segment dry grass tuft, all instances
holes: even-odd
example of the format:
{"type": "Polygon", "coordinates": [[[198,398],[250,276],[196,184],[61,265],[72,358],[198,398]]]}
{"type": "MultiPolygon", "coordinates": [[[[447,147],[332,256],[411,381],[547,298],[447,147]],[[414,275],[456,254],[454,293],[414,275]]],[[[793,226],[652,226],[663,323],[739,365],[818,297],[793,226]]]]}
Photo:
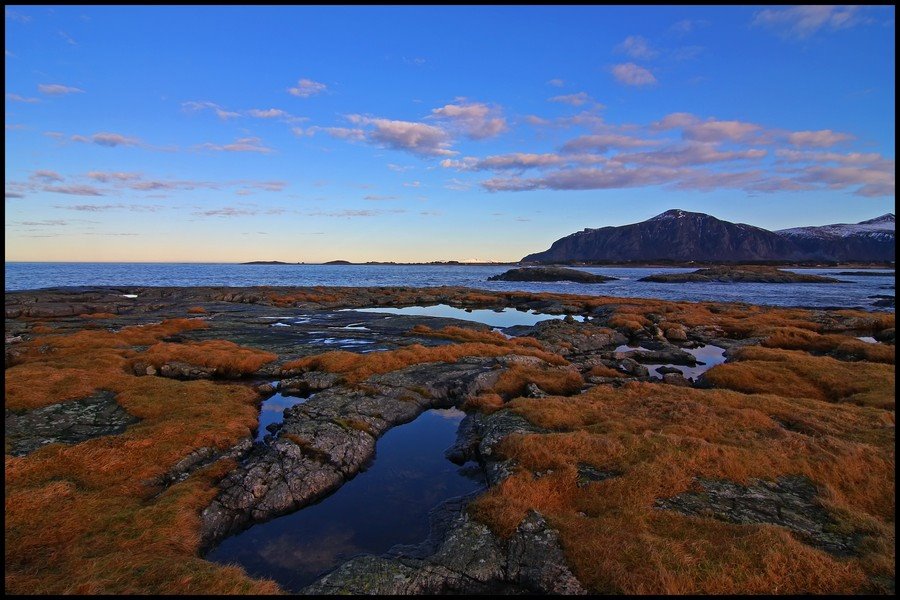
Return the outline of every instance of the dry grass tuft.
{"type": "Polygon", "coordinates": [[[188,308],[186,312],[189,314],[205,314],[208,312],[207,311],[204,307],[200,306],[194,306],[196,307],[192,307],[188,308]]]}
{"type": "Polygon", "coordinates": [[[585,383],[579,372],[573,368],[542,368],[515,364],[501,373],[497,381],[492,387],[491,391],[507,398],[512,398],[520,396],[524,393],[527,385],[531,383],[535,384],[545,392],[555,395],[570,395],[579,392],[585,383]]]}
{"type": "Polygon", "coordinates": [[[218,375],[235,376],[253,373],[265,364],[276,359],[276,354],[252,348],[240,346],[232,342],[221,340],[210,340],[199,342],[176,343],[160,342],[155,344],[134,359],[148,363],[158,368],[167,363],[178,361],[201,367],[213,368],[218,375]]]}

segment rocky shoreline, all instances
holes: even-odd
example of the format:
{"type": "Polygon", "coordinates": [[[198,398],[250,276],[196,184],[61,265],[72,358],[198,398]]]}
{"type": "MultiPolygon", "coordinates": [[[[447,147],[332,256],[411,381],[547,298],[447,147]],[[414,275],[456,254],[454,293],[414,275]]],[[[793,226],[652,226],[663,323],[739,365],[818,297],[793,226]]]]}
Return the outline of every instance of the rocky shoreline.
{"type": "MultiPolygon", "coordinates": [[[[504,533],[484,515],[484,500],[523,482],[553,481],[571,472],[570,494],[587,497],[622,480],[630,466],[582,459],[570,466],[538,467],[510,452],[510,441],[542,444],[571,435],[567,417],[550,427],[521,411],[528,402],[591,402],[598,390],[654,390],[698,399],[728,382],[722,378],[687,378],[678,367],[704,366],[690,350],[710,344],[720,347],[741,366],[745,349],[805,344],[818,355],[858,361],[883,361],[893,354],[893,320],[850,311],[803,311],[710,303],[699,305],[551,294],[493,293],[461,288],[76,288],[6,293],[6,361],[8,390],[11,374],[54,354],[56,341],[94,330],[109,335],[173,317],[188,316],[197,325],[147,343],[122,346],[127,366],[119,376],[142,385],[164,380],[179,384],[226,385],[226,379],[254,389],[260,401],[275,391],[315,396],[286,410],[283,422],[260,444],[248,436],[225,444],[196,444],[143,484],[152,502],[218,468],[212,494],[197,512],[197,552],[201,555],[229,535],[326,498],[373,460],[377,438],[429,409],[455,407],[468,411],[448,458],[459,464],[474,461],[484,473],[489,489],[479,496],[450,502],[436,512],[432,538],[416,547],[397,547],[386,555],[355,557],[303,590],[307,593],[596,593],[596,583],[571,556],[565,519],[537,503],[510,522],[504,533]],[[493,331],[488,325],[454,319],[358,312],[352,308],[446,304],[457,307],[528,310],[567,317],[493,331]],[[185,350],[222,340],[274,357],[246,370],[220,367],[209,351],[196,363],[185,350]],[[773,337],[767,322],[789,323],[790,340],[773,337]],[[150,349],[180,351],[169,361],[149,363],[150,349]],[[796,338],[797,325],[822,332],[796,338]],[[880,344],[857,341],[853,334],[873,336],[880,344]]],[[[766,525],[781,528],[804,546],[839,557],[860,557],[871,530],[850,527],[823,499],[822,484],[806,476],[783,479],[761,477],[745,482],[697,475],[694,484],[701,492],[675,487],[670,494],[656,495],[655,510],[749,526],[766,525]]],[[[87,398],[70,398],[37,410],[7,406],[7,452],[27,461],[59,446],[126,437],[140,421],[117,403],[120,391],[87,398]]],[[[784,421],[783,430],[802,426],[784,421]]]]}

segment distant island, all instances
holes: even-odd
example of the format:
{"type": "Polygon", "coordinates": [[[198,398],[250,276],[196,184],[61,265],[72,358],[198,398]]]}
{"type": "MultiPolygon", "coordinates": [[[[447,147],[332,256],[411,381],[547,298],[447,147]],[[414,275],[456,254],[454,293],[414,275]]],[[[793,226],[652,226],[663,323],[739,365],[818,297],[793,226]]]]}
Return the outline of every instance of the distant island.
{"type": "Polygon", "coordinates": [[[547,282],[568,281],[580,283],[601,283],[616,279],[612,277],[597,275],[569,268],[553,267],[532,267],[528,268],[516,268],[488,278],[489,281],[514,281],[547,282]]]}
{"type": "Polygon", "coordinates": [[[841,281],[833,278],[815,275],[793,273],[768,266],[725,266],[702,269],[688,273],[661,274],[648,276],[640,279],[638,281],[665,283],[716,282],[733,283],[837,283],[841,281]]]}
{"type": "Polygon", "coordinates": [[[249,262],[238,263],[244,265],[283,265],[300,264],[304,263],[290,263],[279,261],[253,261],[249,262]]]}

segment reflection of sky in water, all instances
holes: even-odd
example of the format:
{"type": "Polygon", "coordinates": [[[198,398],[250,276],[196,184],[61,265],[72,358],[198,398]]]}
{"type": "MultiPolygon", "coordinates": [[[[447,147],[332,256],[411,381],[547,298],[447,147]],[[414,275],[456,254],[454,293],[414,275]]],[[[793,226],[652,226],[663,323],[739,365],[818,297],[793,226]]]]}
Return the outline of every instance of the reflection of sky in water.
{"type": "Polygon", "coordinates": [[[265,436],[269,433],[266,428],[269,424],[282,423],[284,410],[298,404],[306,402],[308,398],[304,398],[285,396],[277,393],[262,402],[259,420],[259,429],[256,437],[256,441],[262,441],[265,436]]]}
{"type": "MultiPolygon", "coordinates": [[[[413,316],[423,316],[459,319],[483,323],[493,327],[498,327],[502,328],[519,325],[530,326],[547,319],[562,319],[566,315],[556,315],[536,314],[510,309],[505,309],[499,312],[494,310],[478,309],[467,310],[441,304],[432,306],[418,306],[399,308],[380,307],[361,309],[355,309],[364,312],[388,313],[413,316]]],[[[576,320],[583,321],[583,317],[575,316],[576,320]]]]}
{"type": "Polygon", "coordinates": [[[456,409],[428,410],[411,423],[390,429],[378,442],[376,458],[368,470],[359,474],[331,495],[318,503],[291,514],[255,526],[226,540],[206,557],[216,562],[240,564],[251,576],[273,578],[287,590],[296,591],[353,556],[361,553],[382,554],[396,544],[414,544],[425,540],[429,534],[428,512],[444,500],[471,492],[480,487],[479,483],[462,475],[459,468],[445,459],[442,452],[454,442],[459,422],[464,415],[456,409]]]}
{"type": "Polygon", "coordinates": [[[864,342],[869,343],[878,343],[876,339],[874,337],[866,336],[856,338],[864,342]]]}
{"type": "Polygon", "coordinates": [[[685,378],[696,378],[709,369],[716,365],[724,363],[726,359],[725,354],[725,349],[714,345],[707,345],[697,348],[684,348],[685,351],[693,354],[698,361],[706,364],[693,366],[677,365],[647,364],[645,365],[652,375],[661,376],[655,369],[665,366],[675,367],[681,371],[685,378]]]}

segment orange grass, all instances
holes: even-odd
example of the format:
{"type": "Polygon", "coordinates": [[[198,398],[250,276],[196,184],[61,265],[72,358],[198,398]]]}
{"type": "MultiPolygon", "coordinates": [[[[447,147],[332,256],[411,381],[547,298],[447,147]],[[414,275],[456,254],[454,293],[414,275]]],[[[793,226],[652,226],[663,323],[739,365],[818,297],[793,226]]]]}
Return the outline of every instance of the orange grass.
{"type": "Polygon", "coordinates": [[[648,383],[629,383],[618,389],[600,385],[578,396],[515,400],[507,405],[536,424],[558,433],[510,436],[501,444],[500,453],[517,461],[520,470],[472,503],[471,511],[500,534],[508,537],[530,508],[539,511],[559,530],[565,554],[582,582],[594,593],[835,593],[860,591],[872,575],[893,577],[894,543],[894,414],[877,409],[768,395],[747,395],[729,391],[665,387],[648,383]],[[690,517],[653,508],[655,499],[672,496],[690,489],[694,477],[722,478],[745,483],[752,478],[771,479],[781,475],[805,475],[818,485],[822,502],[837,516],[841,527],[862,531],[867,535],[860,558],[838,559],[804,544],[783,529],[773,526],[734,525],[713,519],[690,517]],[[577,465],[583,463],[623,475],[578,488],[577,465]],[[776,420],[809,423],[816,431],[810,435],[784,429],[776,420]]]}
{"type": "Polygon", "coordinates": [[[130,345],[155,343],[160,337],[204,325],[195,321],[177,320],[155,325],[125,328],[118,332],[93,331],[36,340],[24,363],[6,370],[6,409],[31,408],[82,396],[99,388],[113,391],[124,409],[142,420],[119,435],[103,436],[74,445],[50,444],[24,457],[5,456],[5,588],[7,593],[50,594],[73,593],[203,593],[274,593],[280,590],[273,582],[249,579],[240,568],[215,565],[198,558],[199,512],[216,495],[215,481],[235,465],[227,461],[216,463],[162,492],[152,483],[187,454],[203,446],[225,449],[248,437],[257,425],[257,393],[243,386],[214,384],[206,381],[182,382],[156,377],[134,377],[124,369],[134,353],[130,345]]]}
{"type": "Polygon", "coordinates": [[[107,313],[100,312],[96,313],[86,313],[78,315],[80,318],[93,319],[105,319],[114,318],[118,315],[111,313],[107,313]]]}
{"type": "Polygon", "coordinates": [[[815,356],[799,351],[752,347],[746,347],[735,352],[727,363],[715,366],[704,374],[704,379],[714,386],[749,393],[772,393],[782,396],[790,396],[830,402],[850,403],[893,410],[895,405],[895,377],[893,365],[865,362],[846,362],[829,357],[815,356]]]}
{"type": "Polygon", "coordinates": [[[158,368],[167,363],[179,361],[198,366],[213,368],[217,374],[230,376],[254,373],[263,365],[276,359],[277,355],[273,353],[242,346],[229,341],[219,340],[210,340],[199,342],[176,343],[160,342],[150,347],[147,351],[138,355],[135,359],[149,363],[158,368]]]}
{"type": "Polygon", "coordinates": [[[282,367],[282,372],[318,370],[342,374],[345,382],[352,383],[359,383],[374,375],[386,373],[417,364],[433,362],[444,362],[453,363],[466,356],[478,356],[493,357],[511,354],[517,354],[537,357],[549,363],[558,365],[567,363],[564,359],[557,355],[525,346],[513,344],[503,345],[474,342],[427,347],[417,344],[390,351],[361,354],[345,351],[333,351],[306,357],[286,363],[282,367]]]}
{"type": "Polygon", "coordinates": [[[518,346],[543,349],[539,341],[530,337],[516,337],[508,338],[499,332],[491,331],[480,331],[454,326],[446,326],[438,330],[434,330],[424,325],[416,325],[410,332],[420,335],[453,340],[459,342],[476,342],[508,346],[518,346]]]}
{"type": "Polygon", "coordinates": [[[206,314],[207,312],[205,308],[200,306],[194,306],[196,307],[192,307],[188,308],[186,312],[189,314],[206,314]]]}
{"type": "Polygon", "coordinates": [[[616,369],[603,365],[594,365],[588,373],[590,376],[603,377],[626,377],[626,374],[616,369]]]}
{"type": "Polygon", "coordinates": [[[492,386],[491,391],[507,398],[522,396],[528,383],[534,383],[545,392],[555,395],[568,395],[576,393],[584,386],[584,380],[578,371],[573,368],[565,369],[542,368],[515,364],[501,373],[496,383],[492,386]]]}
{"type": "Polygon", "coordinates": [[[762,346],[776,348],[800,350],[827,353],[839,359],[859,360],[895,364],[895,347],[887,345],[867,343],[854,337],[847,335],[830,334],[822,335],[806,330],[794,328],[778,328],[761,342],[762,346]]]}

